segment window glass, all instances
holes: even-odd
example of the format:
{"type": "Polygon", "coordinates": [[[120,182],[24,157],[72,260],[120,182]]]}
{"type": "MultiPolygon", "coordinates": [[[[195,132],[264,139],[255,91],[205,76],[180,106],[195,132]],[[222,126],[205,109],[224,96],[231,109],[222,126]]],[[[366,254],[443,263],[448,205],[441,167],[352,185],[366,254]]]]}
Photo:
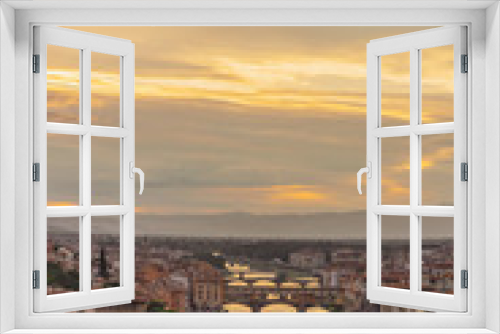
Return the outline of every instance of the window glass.
{"type": "Polygon", "coordinates": [[[422,154],[421,166],[422,184],[422,205],[429,205],[450,206],[454,206],[454,134],[438,134],[436,135],[429,135],[421,136],[422,154]]]}
{"type": "Polygon", "coordinates": [[[454,118],[454,49],[452,45],[420,50],[421,58],[421,120],[422,124],[429,123],[453,122],[454,118]]]}
{"type": "Polygon", "coordinates": [[[409,137],[390,137],[381,139],[381,204],[386,205],[410,205],[410,167],[409,163],[410,155],[410,141],[409,137]]]}
{"type": "Polygon", "coordinates": [[[47,219],[47,294],[50,295],[80,291],[80,242],[79,238],[80,224],[80,217],[53,217],[47,219]]]}
{"type": "Polygon", "coordinates": [[[380,56],[381,88],[381,127],[394,126],[409,125],[410,109],[410,52],[380,56]]]}
{"type": "Polygon", "coordinates": [[[93,216],[91,220],[92,222],[92,236],[91,240],[92,246],[92,290],[116,287],[120,287],[120,265],[121,261],[120,232],[120,216],[107,216],[105,217],[93,216]]]}
{"type": "Polygon", "coordinates": [[[80,169],[79,146],[79,136],[71,135],[47,134],[47,206],[75,206],[79,205],[80,188],[79,173],[80,169]]]}
{"type": "Polygon", "coordinates": [[[79,124],[80,119],[80,50],[53,45],[47,45],[47,122],[79,124]]]}
{"type": "Polygon", "coordinates": [[[380,217],[381,229],[381,247],[382,251],[381,264],[381,286],[404,289],[410,289],[410,218],[407,216],[385,216],[380,217]]]}
{"type": "Polygon", "coordinates": [[[91,57],[91,65],[92,69],[91,74],[92,108],[91,115],[91,121],[92,125],[119,127],[121,119],[120,116],[121,111],[120,84],[121,79],[120,74],[120,66],[121,57],[102,53],[92,52],[91,57]]]}
{"type": "Polygon", "coordinates": [[[92,205],[121,205],[120,188],[121,166],[120,162],[121,154],[121,149],[120,138],[92,137],[92,181],[91,185],[92,189],[92,205]]]}
{"type": "Polygon", "coordinates": [[[422,231],[422,291],[450,294],[454,293],[453,285],[454,279],[454,242],[453,233],[454,219],[449,217],[421,217],[422,231]]]}

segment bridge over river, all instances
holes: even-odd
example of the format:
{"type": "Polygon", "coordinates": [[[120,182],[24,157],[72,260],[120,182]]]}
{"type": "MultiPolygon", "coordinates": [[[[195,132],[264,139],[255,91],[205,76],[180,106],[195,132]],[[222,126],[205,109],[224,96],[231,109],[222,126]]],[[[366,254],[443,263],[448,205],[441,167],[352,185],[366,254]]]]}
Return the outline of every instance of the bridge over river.
{"type": "Polygon", "coordinates": [[[306,312],[308,308],[317,306],[327,308],[331,305],[335,292],[334,287],[325,287],[319,282],[301,279],[287,279],[286,281],[266,276],[260,277],[251,275],[251,278],[245,277],[245,273],[239,273],[238,278],[230,278],[226,279],[224,298],[224,303],[235,303],[244,305],[250,308],[254,312],[260,312],[263,307],[275,304],[286,304],[292,306],[299,312],[306,312]],[[262,282],[268,282],[268,284],[262,284],[262,282]]]}

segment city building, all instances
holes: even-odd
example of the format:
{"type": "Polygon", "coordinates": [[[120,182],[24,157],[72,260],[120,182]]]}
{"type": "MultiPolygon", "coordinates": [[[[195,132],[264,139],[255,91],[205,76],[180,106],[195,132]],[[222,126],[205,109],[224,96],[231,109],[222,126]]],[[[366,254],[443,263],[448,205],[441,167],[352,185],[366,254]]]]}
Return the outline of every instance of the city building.
{"type": "Polygon", "coordinates": [[[335,266],[330,266],[322,270],[320,275],[321,277],[322,286],[325,288],[336,288],[338,285],[338,281],[339,275],[338,268],[335,266]]]}
{"type": "Polygon", "coordinates": [[[201,261],[193,261],[189,269],[191,294],[191,306],[194,311],[219,311],[223,309],[224,297],[224,291],[225,283],[223,274],[217,269],[208,263],[201,261]]]}
{"type": "Polygon", "coordinates": [[[308,248],[301,250],[297,252],[290,253],[289,257],[289,261],[291,265],[297,267],[307,269],[313,268],[317,268],[326,265],[326,254],[323,252],[308,248]]]}

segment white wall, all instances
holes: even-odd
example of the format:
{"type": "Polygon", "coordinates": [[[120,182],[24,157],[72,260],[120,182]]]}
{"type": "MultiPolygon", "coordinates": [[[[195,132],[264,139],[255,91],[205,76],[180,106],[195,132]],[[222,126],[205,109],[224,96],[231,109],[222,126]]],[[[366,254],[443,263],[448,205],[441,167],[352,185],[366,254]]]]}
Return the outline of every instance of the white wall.
{"type": "Polygon", "coordinates": [[[498,130],[500,123],[500,63],[499,59],[500,53],[500,7],[498,2],[487,9],[486,28],[486,118],[486,173],[488,182],[486,184],[486,216],[488,220],[486,227],[486,242],[491,254],[485,255],[489,260],[486,267],[486,328],[500,333],[500,247],[498,240],[500,233],[500,173],[499,169],[500,163],[500,134],[498,130]]]}
{"type": "Polygon", "coordinates": [[[0,125],[0,274],[0,334],[14,328],[14,290],[15,283],[14,276],[14,240],[12,236],[14,232],[14,217],[15,209],[14,200],[15,190],[14,186],[15,158],[14,148],[15,136],[15,117],[14,106],[15,88],[13,83],[15,64],[15,10],[4,3],[0,3],[0,125]]]}

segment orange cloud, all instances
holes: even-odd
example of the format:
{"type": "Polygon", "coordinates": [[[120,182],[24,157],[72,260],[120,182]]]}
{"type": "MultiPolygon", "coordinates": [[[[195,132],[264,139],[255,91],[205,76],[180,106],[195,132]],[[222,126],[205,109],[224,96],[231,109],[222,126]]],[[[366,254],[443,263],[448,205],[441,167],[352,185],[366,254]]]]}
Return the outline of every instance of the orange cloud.
{"type": "Polygon", "coordinates": [[[278,186],[273,186],[269,188],[264,190],[270,193],[269,196],[271,200],[286,201],[315,201],[326,200],[328,196],[324,193],[318,191],[316,187],[300,185],[280,185],[278,186]]]}
{"type": "MultiPolygon", "coordinates": [[[[248,106],[260,107],[277,111],[297,111],[306,109],[317,112],[340,113],[359,115],[365,115],[365,96],[359,93],[365,91],[366,70],[365,65],[332,60],[312,59],[313,60],[276,59],[268,63],[252,63],[225,58],[220,59],[209,59],[205,62],[213,67],[213,73],[226,72],[227,77],[201,77],[172,75],[168,77],[154,76],[136,76],[136,95],[138,99],[152,98],[169,99],[205,99],[248,106]]],[[[400,119],[406,122],[409,118],[409,98],[400,92],[406,84],[400,74],[391,72],[384,80],[383,108],[384,116],[400,119]]],[[[106,104],[101,100],[120,94],[120,74],[104,72],[92,72],[93,106],[106,104]]],[[[62,91],[66,93],[79,94],[78,86],[79,72],[65,69],[51,69],[48,78],[48,89],[53,92],[62,91]]],[[[445,102],[439,102],[438,98],[442,97],[442,101],[450,100],[446,96],[451,95],[442,89],[439,93],[434,92],[427,105],[432,109],[422,114],[425,121],[438,121],[445,102]]],[[[427,78],[426,85],[438,86],[443,84],[441,78],[427,78]]]]}
{"type": "MultiPolygon", "coordinates": [[[[427,154],[422,157],[421,166],[422,169],[430,169],[436,166],[440,162],[452,162],[454,158],[454,147],[441,147],[436,150],[430,154],[427,154]]],[[[398,166],[394,166],[391,168],[393,171],[404,170],[410,170],[410,165],[408,160],[398,166]]]]}

